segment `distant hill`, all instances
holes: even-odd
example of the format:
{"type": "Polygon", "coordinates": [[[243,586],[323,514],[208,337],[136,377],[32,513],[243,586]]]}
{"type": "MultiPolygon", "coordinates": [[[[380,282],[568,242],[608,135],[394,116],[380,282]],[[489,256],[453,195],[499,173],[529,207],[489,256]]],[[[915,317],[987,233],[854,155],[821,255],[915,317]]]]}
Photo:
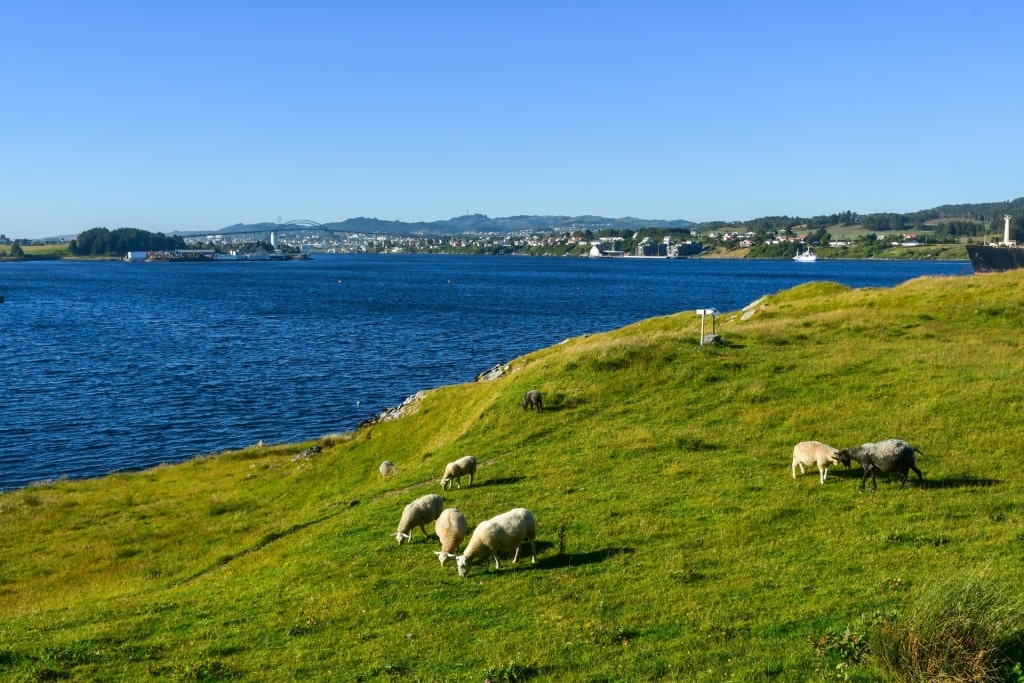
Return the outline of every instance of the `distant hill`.
{"type": "MultiPolygon", "coordinates": [[[[593,230],[639,230],[645,228],[687,228],[698,225],[703,230],[723,226],[771,227],[781,222],[787,225],[827,225],[844,220],[844,214],[810,217],[763,217],[741,220],[695,222],[683,219],[655,219],[628,217],[611,218],[593,215],[564,216],[560,215],[522,215],[494,218],[481,214],[469,214],[444,220],[408,222],[359,217],[319,224],[325,229],[340,232],[378,233],[391,235],[434,236],[469,234],[531,232],[564,232],[576,228],[593,230]]],[[[1003,214],[1012,214],[1018,222],[1024,220],[1024,197],[998,202],[951,204],[900,214],[883,214],[903,217],[907,222],[955,219],[999,223],[1003,214]]],[[[253,224],[237,223],[214,231],[204,230],[173,231],[165,234],[175,236],[192,236],[218,233],[265,232],[282,228],[277,223],[264,222],[253,224]]],[[[881,215],[876,212],[855,213],[847,210],[845,214],[854,220],[881,215]]],[[[76,235],[68,235],[57,239],[70,240],[76,235]]]]}
{"type": "MultiPolygon", "coordinates": [[[[718,223],[698,223],[682,219],[655,219],[628,217],[613,218],[593,215],[566,216],[560,215],[523,215],[493,218],[482,214],[469,214],[439,221],[402,222],[365,217],[358,217],[320,224],[324,229],[341,232],[377,233],[395,235],[428,236],[493,233],[538,232],[563,232],[576,228],[596,231],[608,229],[621,230],[625,229],[636,230],[653,227],[668,228],[686,228],[697,225],[710,226],[718,223]]],[[[969,219],[988,222],[1001,219],[1002,214],[1024,215],[1024,197],[1006,201],[963,204],[950,204],[901,214],[906,220],[969,219]]],[[[221,233],[268,231],[280,227],[272,223],[236,224],[215,231],[221,233]]],[[[797,224],[807,223],[819,217],[795,217],[789,217],[789,222],[797,224]]],[[[746,221],[721,223],[722,226],[765,222],[765,217],[746,221]]],[[[867,212],[858,216],[872,216],[877,214],[867,212]]],[[[205,234],[198,231],[193,231],[187,234],[205,234]]]]}
{"type": "Polygon", "coordinates": [[[926,219],[958,219],[988,221],[1000,219],[1003,214],[1019,215],[1024,214],[1024,196],[1016,199],[1002,202],[975,203],[951,205],[944,205],[930,209],[904,214],[909,217],[920,216],[926,219]]]}
{"type": "MultiPolygon", "coordinates": [[[[571,228],[598,230],[603,229],[629,229],[636,230],[650,227],[685,228],[696,224],[692,221],[677,219],[669,220],[626,217],[612,218],[591,215],[575,216],[544,216],[528,215],[494,218],[481,214],[470,214],[441,221],[417,222],[387,221],[375,218],[360,217],[320,224],[324,229],[341,232],[353,232],[419,236],[494,233],[561,231],[571,228]]],[[[216,231],[222,233],[271,230],[279,227],[272,223],[235,224],[216,231]]]]}

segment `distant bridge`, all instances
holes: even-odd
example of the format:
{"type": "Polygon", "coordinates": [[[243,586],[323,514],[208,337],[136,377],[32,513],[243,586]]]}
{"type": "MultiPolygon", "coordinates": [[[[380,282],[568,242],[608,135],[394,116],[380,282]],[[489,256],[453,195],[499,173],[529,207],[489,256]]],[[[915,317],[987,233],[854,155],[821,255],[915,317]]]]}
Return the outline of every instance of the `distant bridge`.
{"type": "Polygon", "coordinates": [[[288,226],[297,226],[313,228],[322,228],[323,226],[319,223],[315,221],[304,219],[295,219],[297,220],[292,220],[277,226],[279,229],[288,226]]]}

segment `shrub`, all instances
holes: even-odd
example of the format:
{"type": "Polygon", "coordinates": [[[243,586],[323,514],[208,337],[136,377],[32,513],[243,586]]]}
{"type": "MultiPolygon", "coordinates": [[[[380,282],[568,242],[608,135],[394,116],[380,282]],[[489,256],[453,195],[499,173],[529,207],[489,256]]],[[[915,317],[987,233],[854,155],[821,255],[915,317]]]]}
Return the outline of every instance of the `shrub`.
{"type": "Polygon", "coordinates": [[[489,667],[485,674],[485,681],[489,683],[519,683],[526,681],[534,676],[538,673],[538,669],[535,664],[525,665],[516,664],[513,660],[506,663],[501,663],[496,666],[489,667]]]}
{"type": "Polygon", "coordinates": [[[818,657],[822,659],[822,666],[818,666],[818,672],[823,680],[835,680],[846,681],[857,680],[856,673],[853,667],[861,663],[864,658],[870,651],[869,643],[863,632],[863,620],[854,631],[847,627],[843,633],[831,632],[809,639],[818,657]]]}
{"type": "Polygon", "coordinates": [[[872,639],[872,648],[879,665],[896,680],[910,682],[924,681],[973,682],[980,683],[1004,681],[1019,662],[1024,623],[1021,600],[1009,586],[986,580],[982,572],[966,575],[950,572],[945,579],[923,589],[902,615],[882,621],[872,639]]]}

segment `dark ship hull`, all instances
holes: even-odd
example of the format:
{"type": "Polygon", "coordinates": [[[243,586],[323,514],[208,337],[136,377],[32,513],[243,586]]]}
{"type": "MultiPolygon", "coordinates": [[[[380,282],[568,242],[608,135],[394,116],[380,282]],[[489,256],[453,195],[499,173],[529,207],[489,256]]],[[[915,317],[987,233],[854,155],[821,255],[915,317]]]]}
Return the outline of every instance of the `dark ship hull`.
{"type": "Polygon", "coordinates": [[[965,245],[975,273],[998,272],[1024,268],[1024,248],[1008,246],[965,245]]]}

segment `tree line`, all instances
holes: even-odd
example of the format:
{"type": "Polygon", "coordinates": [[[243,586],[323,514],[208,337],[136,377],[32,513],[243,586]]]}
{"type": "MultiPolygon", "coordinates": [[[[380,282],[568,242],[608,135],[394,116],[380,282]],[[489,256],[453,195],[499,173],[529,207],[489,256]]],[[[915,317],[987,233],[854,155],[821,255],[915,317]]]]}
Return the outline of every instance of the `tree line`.
{"type": "Polygon", "coordinates": [[[68,248],[71,254],[77,256],[104,256],[113,255],[122,256],[130,251],[161,251],[187,248],[183,238],[176,236],[168,236],[162,233],[155,233],[133,228],[121,228],[111,231],[103,227],[98,227],[83,232],[70,242],[68,248]]]}

